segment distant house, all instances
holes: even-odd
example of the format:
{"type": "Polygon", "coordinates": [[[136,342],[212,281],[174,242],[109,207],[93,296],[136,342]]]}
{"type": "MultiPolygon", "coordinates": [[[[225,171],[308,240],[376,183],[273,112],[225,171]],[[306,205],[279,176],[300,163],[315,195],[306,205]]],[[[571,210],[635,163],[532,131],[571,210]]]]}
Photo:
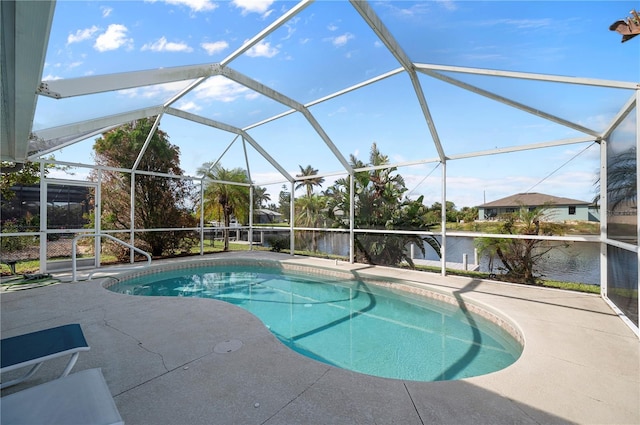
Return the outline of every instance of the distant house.
{"type": "Polygon", "coordinates": [[[478,206],[478,215],[480,220],[492,220],[503,214],[512,213],[518,211],[522,206],[531,210],[546,205],[548,206],[547,215],[549,220],[559,222],[571,220],[572,221],[599,221],[599,214],[598,210],[592,203],[568,198],[560,197],[538,193],[520,193],[487,203],[478,206]]]}
{"type": "Polygon", "coordinates": [[[266,209],[256,209],[254,213],[256,219],[256,223],[261,224],[278,223],[282,222],[282,214],[278,213],[278,212],[266,209]]]}

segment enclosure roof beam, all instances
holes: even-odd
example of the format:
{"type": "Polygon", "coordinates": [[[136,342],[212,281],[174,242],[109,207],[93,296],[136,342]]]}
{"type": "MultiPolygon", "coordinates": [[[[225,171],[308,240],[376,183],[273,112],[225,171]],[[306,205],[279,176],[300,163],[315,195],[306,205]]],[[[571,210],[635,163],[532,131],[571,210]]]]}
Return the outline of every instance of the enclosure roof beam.
{"type": "Polygon", "coordinates": [[[155,106],[113,115],[60,126],[41,130],[33,133],[30,144],[30,151],[35,152],[45,149],[52,149],[65,143],[72,137],[76,137],[80,134],[90,137],[90,133],[96,134],[96,130],[101,130],[106,128],[120,125],[129,122],[161,114],[163,111],[163,106],[155,106]]]}
{"type": "Polygon", "coordinates": [[[431,114],[419,80],[414,70],[412,70],[409,75],[424,117],[428,126],[433,141],[441,161],[444,161],[446,157],[439,135],[436,128],[435,123],[431,114]]]}
{"type": "Polygon", "coordinates": [[[427,124],[434,144],[439,156],[443,162],[446,158],[442,144],[420,83],[415,71],[415,66],[408,56],[367,2],[356,0],[350,0],[351,4],[385,45],[390,52],[408,73],[423,114],[427,124]]]}
{"type": "Polygon", "coordinates": [[[601,137],[599,133],[593,130],[561,118],[523,104],[480,88],[434,71],[423,69],[421,72],[440,80],[499,102],[521,110],[561,125],[598,138],[601,137]]]}
{"type": "Polygon", "coordinates": [[[221,74],[238,83],[291,108],[303,114],[328,147],[340,162],[345,169],[350,173],[352,172],[352,167],[333,143],[324,130],[309,111],[304,105],[254,80],[230,68],[226,67],[221,70],[221,74]]]}
{"type": "Polygon", "coordinates": [[[251,48],[286,23],[296,15],[313,3],[313,0],[302,0],[275,21],[246,42],[238,49],[232,53],[220,62],[220,65],[224,67],[239,56],[251,48]]]}
{"type": "MultiPolygon", "coordinates": [[[[376,82],[398,74],[404,72],[404,69],[400,67],[370,79],[333,93],[305,104],[304,105],[305,108],[309,108],[318,104],[358,89],[372,84],[376,82]]],[[[245,127],[244,130],[248,130],[252,129],[294,113],[298,111],[294,109],[291,109],[281,113],[245,127]]]]}
{"type": "Polygon", "coordinates": [[[148,134],[142,147],[139,152],[134,164],[131,168],[132,171],[136,171],[151,141],[153,136],[158,128],[161,118],[163,114],[161,113],[156,116],[156,118],[148,134]]]}
{"type": "Polygon", "coordinates": [[[588,78],[564,76],[519,72],[465,67],[418,63],[414,63],[416,69],[421,70],[443,71],[470,74],[531,80],[552,82],[585,85],[626,89],[636,89],[640,88],[640,83],[607,80],[588,78]]]}
{"type": "Polygon", "coordinates": [[[296,101],[257,81],[229,67],[220,67],[219,73],[224,76],[237,83],[269,98],[279,103],[287,106],[300,112],[304,108],[303,104],[296,101]]]}
{"type": "Polygon", "coordinates": [[[28,143],[36,108],[36,98],[35,91],[40,81],[44,66],[47,46],[55,8],[55,1],[0,1],[0,91],[0,159],[4,161],[23,162],[28,155],[28,143]]]}
{"type": "Polygon", "coordinates": [[[207,64],[164,68],[158,69],[109,74],[56,80],[43,81],[38,88],[38,94],[58,99],[134,88],[197,79],[214,75],[220,70],[217,64],[207,64]]]}
{"type": "Polygon", "coordinates": [[[621,109],[616,115],[603,134],[601,139],[607,139],[610,135],[620,124],[633,110],[637,105],[637,94],[635,91],[632,95],[621,109]]]}
{"type": "Polygon", "coordinates": [[[247,133],[243,130],[239,128],[223,123],[175,108],[171,107],[165,109],[165,113],[187,120],[218,129],[240,135],[251,144],[253,148],[257,151],[291,183],[293,179],[289,173],[272,157],[247,133]]]}
{"type": "Polygon", "coordinates": [[[516,146],[479,151],[462,154],[452,155],[448,157],[449,160],[453,160],[477,157],[500,154],[516,152],[537,149],[554,147],[575,144],[593,142],[598,142],[598,139],[593,139],[595,138],[586,136],[584,137],[570,138],[539,143],[516,146]]]}
{"type": "Polygon", "coordinates": [[[38,150],[34,154],[29,156],[27,159],[31,161],[41,158],[45,155],[71,145],[99,134],[101,134],[111,130],[119,126],[118,124],[75,135],[60,138],[41,143],[37,140],[32,142],[32,147],[38,150]]]}
{"type": "Polygon", "coordinates": [[[364,2],[360,0],[350,0],[351,4],[383,43],[390,52],[402,66],[407,71],[414,69],[414,65],[407,55],[376,14],[366,1],[364,2]]]}

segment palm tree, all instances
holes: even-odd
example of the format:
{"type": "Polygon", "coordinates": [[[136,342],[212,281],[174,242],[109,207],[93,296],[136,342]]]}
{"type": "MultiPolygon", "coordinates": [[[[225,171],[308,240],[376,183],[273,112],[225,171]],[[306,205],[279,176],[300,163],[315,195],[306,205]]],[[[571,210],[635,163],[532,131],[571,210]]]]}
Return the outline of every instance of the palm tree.
{"type": "MultiPolygon", "coordinates": [[[[611,211],[624,204],[636,205],[637,199],[637,162],[636,147],[634,146],[611,157],[608,162],[607,173],[607,187],[608,209],[611,211]]],[[[599,176],[595,182],[595,191],[597,194],[592,201],[597,205],[600,198],[600,179],[599,176]]]]}
{"type": "MultiPolygon", "coordinates": [[[[296,224],[302,227],[319,227],[321,220],[321,212],[326,203],[324,197],[316,195],[313,195],[309,197],[306,196],[301,198],[296,204],[296,209],[297,211],[295,219],[296,224]]],[[[316,230],[311,230],[311,251],[317,251],[318,244],[316,230]]]]}
{"type": "MultiPolygon", "coordinates": [[[[320,177],[316,177],[314,178],[307,178],[298,183],[295,188],[298,189],[302,187],[306,187],[306,195],[310,198],[313,192],[314,185],[321,187],[323,182],[324,182],[324,178],[320,177]]],[[[303,168],[300,164],[299,167],[302,174],[297,174],[296,177],[305,177],[314,176],[318,174],[318,170],[309,165],[303,168]]]]}
{"type": "Polygon", "coordinates": [[[253,196],[254,208],[262,208],[267,202],[271,200],[270,195],[267,191],[267,189],[259,186],[255,186],[253,190],[253,196]]]}
{"type": "MultiPolygon", "coordinates": [[[[404,193],[407,191],[404,180],[396,171],[395,167],[356,172],[353,177],[355,193],[354,200],[354,227],[361,229],[396,230],[428,230],[430,226],[424,219],[427,209],[422,203],[422,197],[415,201],[404,198],[404,193]]],[[[440,255],[440,247],[438,241],[430,236],[391,234],[382,235],[370,234],[358,234],[355,241],[356,249],[356,260],[372,264],[397,265],[404,261],[413,266],[412,260],[405,250],[407,246],[413,242],[423,252],[425,242],[440,255]]],[[[328,218],[337,219],[336,212],[341,211],[346,215],[350,208],[350,177],[337,180],[324,194],[328,198],[328,218]]],[[[371,148],[369,165],[350,155],[350,163],[355,170],[372,166],[383,166],[389,163],[388,157],[381,154],[374,142],[371,148]]],[[[341,227],[348,227],[349,223],[342,219],[336,221],[334,225],[341,227]]]]}
{"type": "MultiPolygon", "coordinates": [[[[554,247],[548,241],[537,239],[500,238],[476,238],[475,243],[480,253],[485,253],[489,255],[491,265],[496,257],[503,263],[500,268],[505,270],[508,277],[512,281],[530,284],[535,284],[538,278],[535,274],[539,264],[554,247]]],[[[500,233],[519,235],[551,235],[558,232],[558,228],[550,223],[542,224],[548,217],[549,204],[530,210],[522,205],[517,212],[506,215],[502,224],[500,233]]]]}
{"type": "Polygon", "coordinates": [[[637,162],[636,147],[634,146],[614,156],[609,162],[607,173],[607,186],[608,206],[608,210],[614,210],[622,204],[627,203],[634,205],[637,200],[637,162]]]}
{"type": "Polygon", "coordinates": [[[229,250],[229,228],[232,214],[238,219],[246,217],[249,207],[249,186],[230,184],[223,182],[250,183],[246,171],[240,168],[228,169],[223,168],[221,165],[208,162],[197,170],[197,174],[203,177],[205,186],[204,193],[204,206],[205,215],[209,217],[214,216],[216,211],[221,211],[225,228],[223,233],[224,243],[224,252],[229,250]]]}

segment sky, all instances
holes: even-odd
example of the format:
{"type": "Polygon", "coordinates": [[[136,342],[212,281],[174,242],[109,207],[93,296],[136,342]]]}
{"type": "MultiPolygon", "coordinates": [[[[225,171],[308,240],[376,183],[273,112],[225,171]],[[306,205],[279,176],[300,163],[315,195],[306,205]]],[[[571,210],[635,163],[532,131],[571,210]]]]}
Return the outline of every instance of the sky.
{"type": "MultiPolygon", "coordinates": [[[[367,163],[373,142],[392,164],[412,164],[398,168],[413,198],[423,195],[425,204],[442,201],[442,176],[446,175],[446,195],[457,207],[475,206],[517,193],[536,192],[586,201],[593,200],[599,166],[600,144],[589,142],[521,152],[446,161],[446,167],[439,163],[435,142],[408,75],[402,72],[308,108],[338,152],[337,156],[303,115],[295,113],[256,127],[252,126],[286,111],[290,108],[223,77],[212,77],[171,106],[244,129],[292,176],[309,164],[325,176],[324,190],[344,171],[340,161],[352,155],[367,163]]],[[[373,1],[369,3],[411,62],[631,82],[640,82],[640,37],[621,44],[621,36],[609,30],[609,25],[640,7],[638,1],[373,1]]],[[[237,0],[217,2],[206,0],[98,1],[57,1],[42,80],[52,80],[220,62],[297,3],[266,0],[237,0]]],[[[348,1],[316,1],[246,52],[230,62],[227,66],[304,105],[401,67],[348,1]]],[[[439,141],[447,156],[581,137],[582,133],[418,72],[418,78],[439,141]]],[[[602,133],[633,93],[627,90],[445,72],[448,77],[602,133]]],[[[166,115],[159,126],[181,150],[181,167],[190,176],[205,162],[218,161],[226,168],[248,168],[252,181],[267,188],[275,201],[285,179],[248,144],[225,132],[166,115]]],[[[38,130],[162,104],[188,85],[189,81],[58,100],[39,97],[33,129],[38,130]]],[[[91,164],[94,137],[54,152],[56,160],[91,164]]],[[[633,116],[624,121],[615,135],[630,141],[638,126],[633,116]]],[[[75,175],[63,178],[84,178],[87,170],[75,169],[75,175]]]]}

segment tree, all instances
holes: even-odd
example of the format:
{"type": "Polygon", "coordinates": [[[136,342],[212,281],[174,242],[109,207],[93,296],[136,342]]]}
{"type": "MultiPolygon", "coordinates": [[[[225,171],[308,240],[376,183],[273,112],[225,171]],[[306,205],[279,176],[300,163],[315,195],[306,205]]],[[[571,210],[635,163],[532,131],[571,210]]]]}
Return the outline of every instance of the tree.
{"type": "Polygon", "coordinates": [[[253,189],[253,196],[254,208],[258,209],[259,208],[263,208],[267,202],[271,200],[270,195],[267,191],[267,189],[256,185],[253,189]]]}
{"type": "MultiPolygon", "coordinates": [[[[317,175],[318,170],[309,165],[303,168],[300,164],[299,166],[301,173],[296,175],[297,178],[304,177],[295,187],[297,189],[304,187],[306,188],[306,194],[296,200],[295,206],[296,212],[296,224],[303,227],[318,227],[321,222],[321,212],[324,207],[324,198],[313,194],[313,188],[316,186],[321,187],[325,179],[321,177],[310,177],[317,175]]],[[[310,239],[312,251],[317,251],[317,232],[312,230],[310,239]]],[[[302,239],[308,239],[303,234],[302,239]]]]}
{"type": "MultiPolygon", "coordinates": [[[[354,226],[359,229],[396,230],[428,230],[430,226],[424,219],[428,209],[422,204],[422,196],[415,201],[403,197],[407,190],[404,180],[395,167],[386,168],[381,167],[389,163],[388,156],[382,155],[374,142],[370,152],[369,165],[350,155],[351,165],[356,169],[381,166],[368,171],[359,171],[354,174],[355,204],[354,226]]],[[[355,242],[356,252],[356,261],[374,264],[397,265],[404,261],[413,267],[413,262],[405,248],[413,242],[424,254],[424,242],[427,242],[440,256],[440,246],[437,240],[431,236],[423,237],[418,235],[389,233],[382,236],[373,234],[357,234],[355,242]]],[[[324,193],[328,200],[327,207],[329,217],[334,219],[338,227],[349,227],[347,221],[336,216],[336,212],[348,213],[350,206],[349,190],[351,176],[337,181],[324,193]]]]}
{"type": "Polygon", "coordinates": [[[291,194],[287,189],[287,186],[283,184],[282,189],[279,193],[279,211],[288,222],[291,218],[290,216],[291,194]]]}
{"type": "Polygon", "coordinates": [[[476,207],[467,207],[465,206],[459,211],[458,216],[458,221],[462,220],[466,223],[474,222],[478,217],[478,208],[476,207]]]}
{"type": "MultiPolygon", "coordinates": [[[[512,281],[529,284],[535,284],[538,277],[536,274],[539,264],[554,247],[548,241],[537,239],[503,238],[477,238],[475,243],[480,253],[489,254],[491,265],[495,256],[502,262],[502,269],[506,271],[506,277],[512,281]]],[[[508,214],[502,217],[501,233],[504,234],[529,236],[534,235],[551,235],[558,232],[559,227],[544,221],[547,217],[548,206],[543,206],[530,210],[524,205],[516,212],[508,214]]]]}
{"type": "MultiPolygon", "coordinates": [[[[166,133],[158,129],[154,133],[136,171],[157,172],[176,176],[176,178],[155,176],[146,174],[112,171],[102,171],[102,221],[105,228],[118,229],[150,229],[167,227],[167,223],[176,228],[193,227],[197,224],[188,207],[193,200],[193,186],[188,180],[177,178],[185,173],[180,167],[179,148],[171,144],[166,133]],[[130,223],[130,195],[132,178],[134,178],[135,203],[134,208],[134,224],[130,223]]],[[[131,169],[135,162],[153,126],[154,118],[145,118],[125,125],[105,133],[95,141],[94,148],[96,164],[109,167],[131,169]]],[[[150,231],[137,234],[137,238],[145,243],[153,256],[160,256],[166,253],[172,254],[179,250],[185,251],[193,245],[193,235],[182,232],[159,232],[150,231]]],[[[98,178],[95,170],[92,175],[92,180],[98,178]]]]}
{"type": "MultiPolygon", "coordinates": [[[[31,162],[19,163],[3,161],[0,164],[0,193],[3,199],[8,200],[12,199],[15,195],[11,188],[18,185],[27,186],[38,184],[40,181],[40,164],[31,162]]],[[[47,163],[44,166],[44,175],[47,175],[51,169],[67,170],[70,167],[62,166],[57,166],[53,164],[47,163]]],[[[50,155],[47,159],[51,160],[56,159],[50,155]]]]}
{"type": "MultiPolygon", "coordinates": [[[[296,212],[295,222],[297,226],[310,228],[321,227],[323,220],[322,211],[326,205],[326,201],[324,197],[313,194],[310,196],[304,196],[298,199],[295,204],[296,212]]],[[[297,234],[302,240],[307,239],[311,245],[311,251],[317,251],[318,247],[317,231],[311,230],[310,238],[306,235],[298,233],[297,234]]]]}
{"type": "MultiPolygon", "coordinates": [[[[323,182],[324,182],[324,178],[320,177],[313,178],[306,178],[296,185],[294,189],[298,189],[302,187],[306,187],[306,196],[309,197],[312,195],[314,186],[321,187],[323,182]]],[[[297,174],[296,177],[308,177],[317,175],[318,170],[309,165],[303,168],[300,164],[299,167],[302,174],[297,174]]]]}
{"type": "Polygon", "coordinates": [[[250,197],[249,192],[249,179],[245,170],[240,168],[226,169],[219,164],[214,164],[207,162],[197,170],[197,174],[203,177],[205,186],[204,193],[204,209],[205,217],[210,217],[222,216],[225,228],[223,232],[224,244],[224,251],[229,251],[229,229],[231,222],[231,217],[234,216],[239,220],[246,222],[249,212],[250,197]],[[231,182],[247,184],[248,185],[237,185],[224,182],[231,182]]]}
{"type": "Polygon", "coordinates": [[[614,156],[609,162],[607,170],[607,186],[608,208],[610,211],[615,209],[625,203],[635,206],[637,199],[637,162],[636,147],[634,146],[614,156]]]}
{"type": "MultiPolygon", "coordinates": [[[[621,205],[626,204],[634,205],[637,201],[637,160],[636,147],[634,146],[611,157],[608,162],[607,171],[607,190],[608,206],[609,210],[614,210],[621,205]]],[[[595,190],[596,194],[593,201],[597,206],[600,198],[600,179],[598,174],[595,184],[595,190]]]]}

